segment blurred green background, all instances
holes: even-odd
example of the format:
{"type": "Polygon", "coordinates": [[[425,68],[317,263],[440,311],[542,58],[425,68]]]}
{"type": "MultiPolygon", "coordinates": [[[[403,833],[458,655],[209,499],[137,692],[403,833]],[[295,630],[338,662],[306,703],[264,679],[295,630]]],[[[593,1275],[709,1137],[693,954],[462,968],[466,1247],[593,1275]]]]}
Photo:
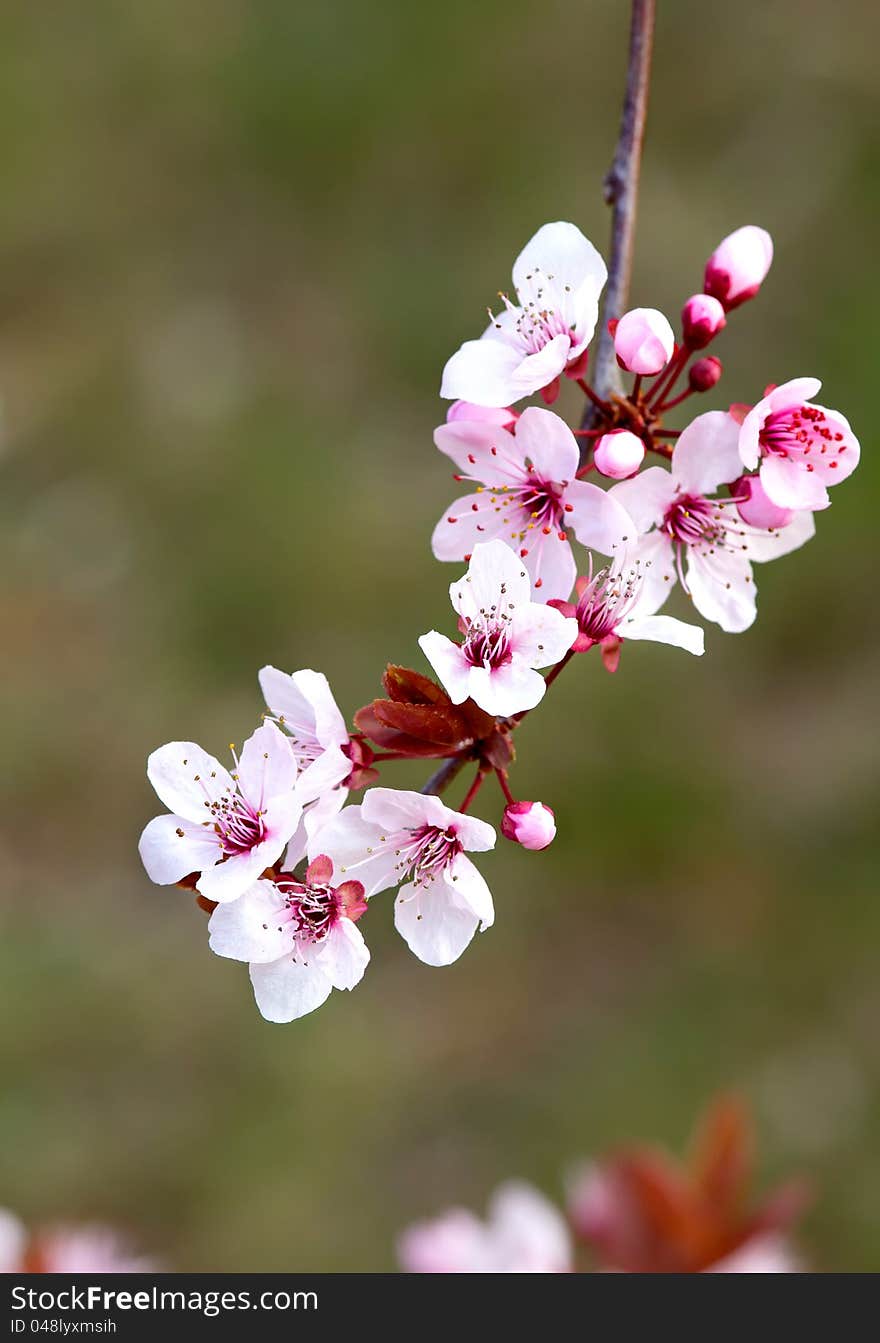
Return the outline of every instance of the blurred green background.
{"type": "MultiPolygon", "coordinates": [[[[219,754],[257,723],[259,665],[325,669],[346,713],[373,696],[387,658],[422,666],[416,636],[447,616],[448,569],[430,558],[429,531],[455,490],[432,440],[443,360],[477,330],[518,249],[545,219],[572,218],[605,250],[608,223],[599,185],[617,133],[628,6],[579,0],[305,5],[287,0],[13,3],[0,25],[0,126],[4,171],[0,240],[0,546],[3,667],[0,1200],[33,1221],[86,1217],[120,1223],[177,1269],[373,1270],[391,1267],[397,1229],[456,1201],[479,1207],[499,1179],[519,1174],[555,1194],[570,1162],[635,1137],[681,1145],[697,1111],[718,1087],[739,1087],[755,1107],[763,1178],[806,1172],[818,1193],[800,1240],[814,1264],[831,1270],[880,1268],[880,903],[877,898],[877,458],[871,399],[877,382],[878,8],[864,0],[744,0],[736,6],[661,2],[633,301],[676,313],[720,237],[746,221],[772,230],[777,260],[759,299],[736,314],[718,345],[727,375],[701,408],[757,398],[766,383],[813,371],[862,437],[864,458],[805,551],[761,570],[759,623],[740,637],[710,627],[704,660],[652,645],[631,646],[615,678],[589,657],[561,680],[537,725],[524,726],[514,787],[555,807],[560,837],[541,857],[503,845],[483,866],[497,899],[497,925],[451,969],[422,967],[393,933],[391,897],[377,897],[365,927],[374,956],[363,986],[289,1028],[262,1022],[242,967],[210,956],[204,917],[184,892],[150,887],[137,861],[137,834],[158,808],[143,775],[147,751],[170,738],[194,738],[219,754]]],[[[403,766],[387,781],[417,787],[425,770],[403,766]]]]}

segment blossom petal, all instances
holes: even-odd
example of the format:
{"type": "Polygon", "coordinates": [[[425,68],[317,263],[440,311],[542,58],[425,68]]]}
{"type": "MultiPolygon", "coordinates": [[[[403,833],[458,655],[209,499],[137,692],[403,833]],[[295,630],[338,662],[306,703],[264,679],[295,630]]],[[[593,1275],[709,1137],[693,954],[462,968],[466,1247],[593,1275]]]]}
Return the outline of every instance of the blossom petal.
{"type": "Polygon", "coordinates": [[[475,546],[467,573],[450,585],[450,598],[455,612],[470,621],[500,607],[502,600],[508,616],[516,607],[527,605],[531,599],[531,586],[528,574],[521,560],[507,544],[497,539],[475,546]]]}
{"type": "Polygon", "coordinates": [[[377,787],[368,790],[365,794],[362,808],[365,819],[379,826],[385,833],[394,833],[404,829],[431,825],[445,829],[459,815],[444,804],[439,797],[405,790],[377,787]]]}
{"type": "Polygon", "coordinates": [[[197,885],[198,891],[208,899],[222,904],[237,899],[255,883],[265,869],[275,862],[282,852],[286,840],[274,841],[260,843],[249,851],[231,855],[222,862],[203,871],[197,885]]]}
{"type": "Polygon", "coordinates": [[[702,655],[704,651],[704,631],[700,627],[692,625],[675,618],[661,615],[633,615],[621,623],[616,632],[621,637],[627,639],[656,641],[686,650],[695,655],[702,655]]]}
{"type": "Polygon", "coordinates": [[[351,759],[340,746],[333,745],[327,748],[298,775],[295,790],[296,796],[303,805],[313,801],[335,790],[340,790],[344,800],[345,790],[341,790],[340,786],[350,774],[352,769],[351,759]]]}
{"type": "Polygon", "coordinates": [[[748,546],[748,557],[751,562],[765,562],[789,553],[799,548],[815,535],[815,519],[812,511],[805,510],[795,513],[792,519],[786,526],[768,532],[753,527],[747,530],[748,546]]]}
{"type": "Polygon", "coordinates": [[[470,672],[469,685],[471,698],[489,714],[505,717],[534,708],[540,702],[546,690],[546,682],[541,674],[520,661],[512,661],[496,668],[473,667],[470,672]]]}
{"type": "Polygon", "coordinates": [[[307,965],[288,955],[269,964],[255,963],[250,966],[250,976],[258,1008],[265,1019],[275,1023],[286,1023],[310,1013],[325,1002],[332,991],[332,986],[315,961],[307,965]]]}
{"type": "Polygon", "coordinates": [[[551,411],[538,407],[529,407],[523,411],[517,423],[515,441],[519,455],[530,460],[536,473],[544,480],[560,483],[573,480],[579,466],[579,449],[575,438],[565,421],[551,411]]]}
{"type": "Polygon", "coordinates": [[[267,721],[246,741],[240,754],[237,777],[241,793],[256,811],[263,811],[272,799],[286,794],[291,795],[295,784],[298,770],[290,740],[272,722],[267,721]]]}
{"type": "Polygon", "coordinates": [[[717,551],[712,555],[702,554],[692,548],[688,551],[687,583],[689,592],[698,611],[706,618],[720,625],[726,632],[742,632],[752,624],[756,616],[756,593],[750,564],[739,554],[717,551]]]}
{"type": "Polygon", "coordinates": [[[685,492],[700,495],[714,495],[719,485],[734,481],[742,474],[742,463],[739,449],[740,427],[729,413],[714,411],[697,416],[682,433],[676,443],[671,462],[673,479],[685,492]]]}
{"type": "Polygon", "coordinates": [[[677,572],[672,541],[665,532],[655,531],[642,536],[634,546],[626,548],[624,564],[638,567],[644,575],[636,609],[632,614],[643,616],[656,613],[664,603],[677,580],[677,572]]]}
{"type": "Polygon", "coordinates": [[[513,435],[505,428],[483,421],[454,420],[438,427],[434,433],[434,444],[454,462],[461,474],[487,484],[518,484],[528,477],[523,462],[524,454],[513,435]]]}
{"type": "Polygon", "coordinates": [[[660,466],[648,467],[637,475],[612,487],[609,494],[621,504],[633,521],[639,533],[643,533],[662,523],[666,511],[675,498],[676,488],[672,474],[660,466]]]}
{"type": "Polygon", "coordinates": [[[509,529],[509,510],[498,502],[498,496],[489,491],[481,493],[474,493],[457,499],[446,509],[434,528],[431,540],[432,552],[437,560],[467,562],[478,544],[506,536],[509,529]]]}
{"type": "Polygon", "coordinates": [[[469,697],[470,691],[469,686],[472,667],[463,653],[461,647],[437,631],[430,631],[419,638],[418,642],[425,656],[452,700],[453,704],[461,704],[469,697]]]}
{"type": "Polygon", "coordinates": [[[336,923],[318,950],[319,967],[336,989],[351,990],[361,981],[370,958],[370,953],[362,935],[350,918],[342,917],[336,923]]]}
{"type": "Polygon", "coordinates": [[[586,283],[598,294],[607,280],[607,269],[602,256],[576,225],[562,220],[543,225],[523,248],[513,265],[513,281],[517,290],[525,289],[536,269],[560,287],[568,286],[573,293],[586,283]]]}
{"type": "Polygon", "coordinates": [[[534,603],[515,614],[511,639],[511,646],[515,657],[521,658],[534,668],[546,667],[558,661],[569,651],[578,635],[577,620],[566,617],[552,606],[534,603]]]}
{"type": "Polygon", "coordinates": [[[193,742],[171,742],[152,752],[148,759],[147,776],[161,801],[170,811],[197,823],[203,821],[208,813],[206,805],[236,791],[235,784],[230,774],[216,759],[193,742]]]}
{"type": "Polygon", "coordinates": [[[283,720],[296,744],[296,738],[315,739],[324,747],[345,745],[348,740],[347,728],[325,675],[306,668],[288,675],[268,664],[259,671],[259,681],[266,702],[272,713],[283,720]]]}
{"type": "Polygon", "coordinates": [[[227,904],[218,904],[209,921],[209,946],[214,953],[223,957],[253,963],[266,963],[277,960],[286,954],[294,954],[294,925],[288,914],[287,903],[272,882],[260,880],[237,899],[227,904]]]}
{"type": "Polygon", "coordinates": [[[364,817],[362,805],[347,806],[335,817],[319,830],[309,846],[311,852],[323,852],[333,860],[335,876],[340,880],[354,878],[363,884],[366,898],[398,884],[397,859],[393,848],[382,836],[386,833],[381,825],[364,817]]]}
{"type": "Polygon", "coordinates": [[[493,925],[495,917],[493,901],[488,885],[476,865],[464,854],[460,853],[454,859],[443,875],[443,880],[450,888],[457,903],[467,908],[479,919],[482,931],[493,925]]]}
{"type": "Polygon", "coordinates": [[[481,406],[504,407],[528,393],[519,390],[513,379],[522,362],[522,355],[514,346],[501,339],[484,338],[465,342],[447,362],[443,371],[440,393],[442,398],[467,400],[481,406]]]}
{"type": "Polygon", "coordinates": [[[443,966],[455,962],[469,944],[477,930],[479,920],[474,913],[456,902],[445,883],[435,881],[428,889],[424,885],[411,883],[402,887],[395,901],[394,925],[411,950],[423,963],[434,966],[443,966]]]}
{"type": "Polygon", "coordinates": [[[180,816],[166,813],[150,821],[142,833],[138,847],[143,864],[151,880],[160,885],[173,884],[191,873],[200,872],[218,862],[221,852],[218,836],[212,827],[198,826],[180,816]]]}
{"type": "Polygon", "coordinates": [[[639,528],[618,492],[627,481],[607,491],[589,482],[574,481],[565,489],[565,502],[568,523],[573,529],[579,542],[607,556],[612,555],[634,537],[639,528]]]}
{"type": "Polygon", "coordinates": [[[771,454],[761,461],[760,480],[766,494],[771,502],[781,507],[799,510],[821,511],[829,506],[830,500],[827,489],[819,473],[806,471],[801,464],[791,459],[771,454]]]}
{"type": "Polygon", "coordinates": [[[570,1234],[564,1217],[539,1191],[522,1181],[508,1181],[495,1192],[489,1204],[490,1226],[493,1233],[496,1271],[562,1273],[571,1271],[573,1255],[570,1234]]]}
{"type": "Polygon", "coordinates": [[[554,598],[567,598],[571,592],[577,573],[577,567],[568,533],[559,534],[554,530],[546,537],[541,530],[528,535],[525,543],[518,553],[531,578],[536,602],[545,603],[554,598]],[[522,549],[528,547],[523,556],[522,549]]]}

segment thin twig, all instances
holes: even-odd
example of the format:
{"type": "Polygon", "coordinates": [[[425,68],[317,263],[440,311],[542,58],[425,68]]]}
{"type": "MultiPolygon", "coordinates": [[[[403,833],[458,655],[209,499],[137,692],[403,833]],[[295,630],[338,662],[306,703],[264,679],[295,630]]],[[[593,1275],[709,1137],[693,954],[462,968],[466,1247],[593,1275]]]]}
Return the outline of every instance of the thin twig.
{"type": "Polygon", "coordinates": [[[466,763],[466,756],[456,756],[446,761],[428,780],[420,791],[426,795],[440,795],[452,783],[466,763]]]}
{"type": "MultiPolygon", "coordinates": [[[[656,5],[656,0],[633,0],[626,88],[619,137],[613,161],[604,183],[605,200],[612,208],[611,244],[608,277],[599,317],[597,346],[591,356],[590,381],[599,397],[605,399],[621,391],[612,337],[608,331],[608,321],[622,317],[628,299],[635,234],[641,154],[646,119],[656,5]]],[[[591,403],[585,409],[581,428],[592,428],[598,421],[598,409],[591,403]]]]}

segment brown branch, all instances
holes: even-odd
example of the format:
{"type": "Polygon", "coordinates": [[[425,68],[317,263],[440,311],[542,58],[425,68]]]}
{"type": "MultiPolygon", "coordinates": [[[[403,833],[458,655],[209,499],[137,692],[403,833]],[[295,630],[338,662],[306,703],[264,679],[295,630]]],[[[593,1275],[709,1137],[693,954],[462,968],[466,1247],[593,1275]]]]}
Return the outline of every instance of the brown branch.
{"type": "MultiPolygon", "coordinates": [[[[618,142],[611,167],[604,181],[605,200],[612,208],[611,242],[608,278],[600,311],[598,340],[591,358],[590,381],[599,397],[605,399],[620,391],[619,373],[614,352],[613,339],[607,330],[608,322],[621,316],[626,308],[631,277],[642,145],[645,129],[656,6],[656,0],[633,0],[632,6],[627,81],[618,142]]],[[[585,407],[581,428],[593,428],[600,418],[596,408],[591,402],[585,407]]]]}
{"type": "Polygon", "coordinates": [[[467,762],[467,757],[462,755],[454,757],[448,760],[434,773],[420,790],[422,794],[431,795],[440,795],[455,779],[467,762]]]}

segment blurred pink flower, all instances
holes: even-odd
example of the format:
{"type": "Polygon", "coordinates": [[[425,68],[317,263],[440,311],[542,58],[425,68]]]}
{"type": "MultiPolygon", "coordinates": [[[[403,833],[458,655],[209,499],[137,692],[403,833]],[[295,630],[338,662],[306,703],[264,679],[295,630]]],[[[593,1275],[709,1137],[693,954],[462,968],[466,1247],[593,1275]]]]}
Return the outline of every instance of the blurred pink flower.
{"type": "Polygon", "coordinates": [[[159,1271],[160,1266],[152,1260],[135,1255],[125,1240],[113,1229],[96,1224],[77,1226],[60,1226],[40,1229],[31,1236],[16,1216],[0,1208],[0,1272],[21,1274],[36,1273],[134,1273],[159,1271]]]}
{"type": "Polygon", "coordinates": [[[398,1258],[405,1271],[416,1273],[567,1273],[573,1268],[572,1246],[564,1218],[536,1189],[523,1182],[510,1182],[501,1186],[491,1198],[486,1222],[465,1209],[452,1209],[435,1219],[413,1225],[402,1234],[398,1243],[398,1258]]]}

